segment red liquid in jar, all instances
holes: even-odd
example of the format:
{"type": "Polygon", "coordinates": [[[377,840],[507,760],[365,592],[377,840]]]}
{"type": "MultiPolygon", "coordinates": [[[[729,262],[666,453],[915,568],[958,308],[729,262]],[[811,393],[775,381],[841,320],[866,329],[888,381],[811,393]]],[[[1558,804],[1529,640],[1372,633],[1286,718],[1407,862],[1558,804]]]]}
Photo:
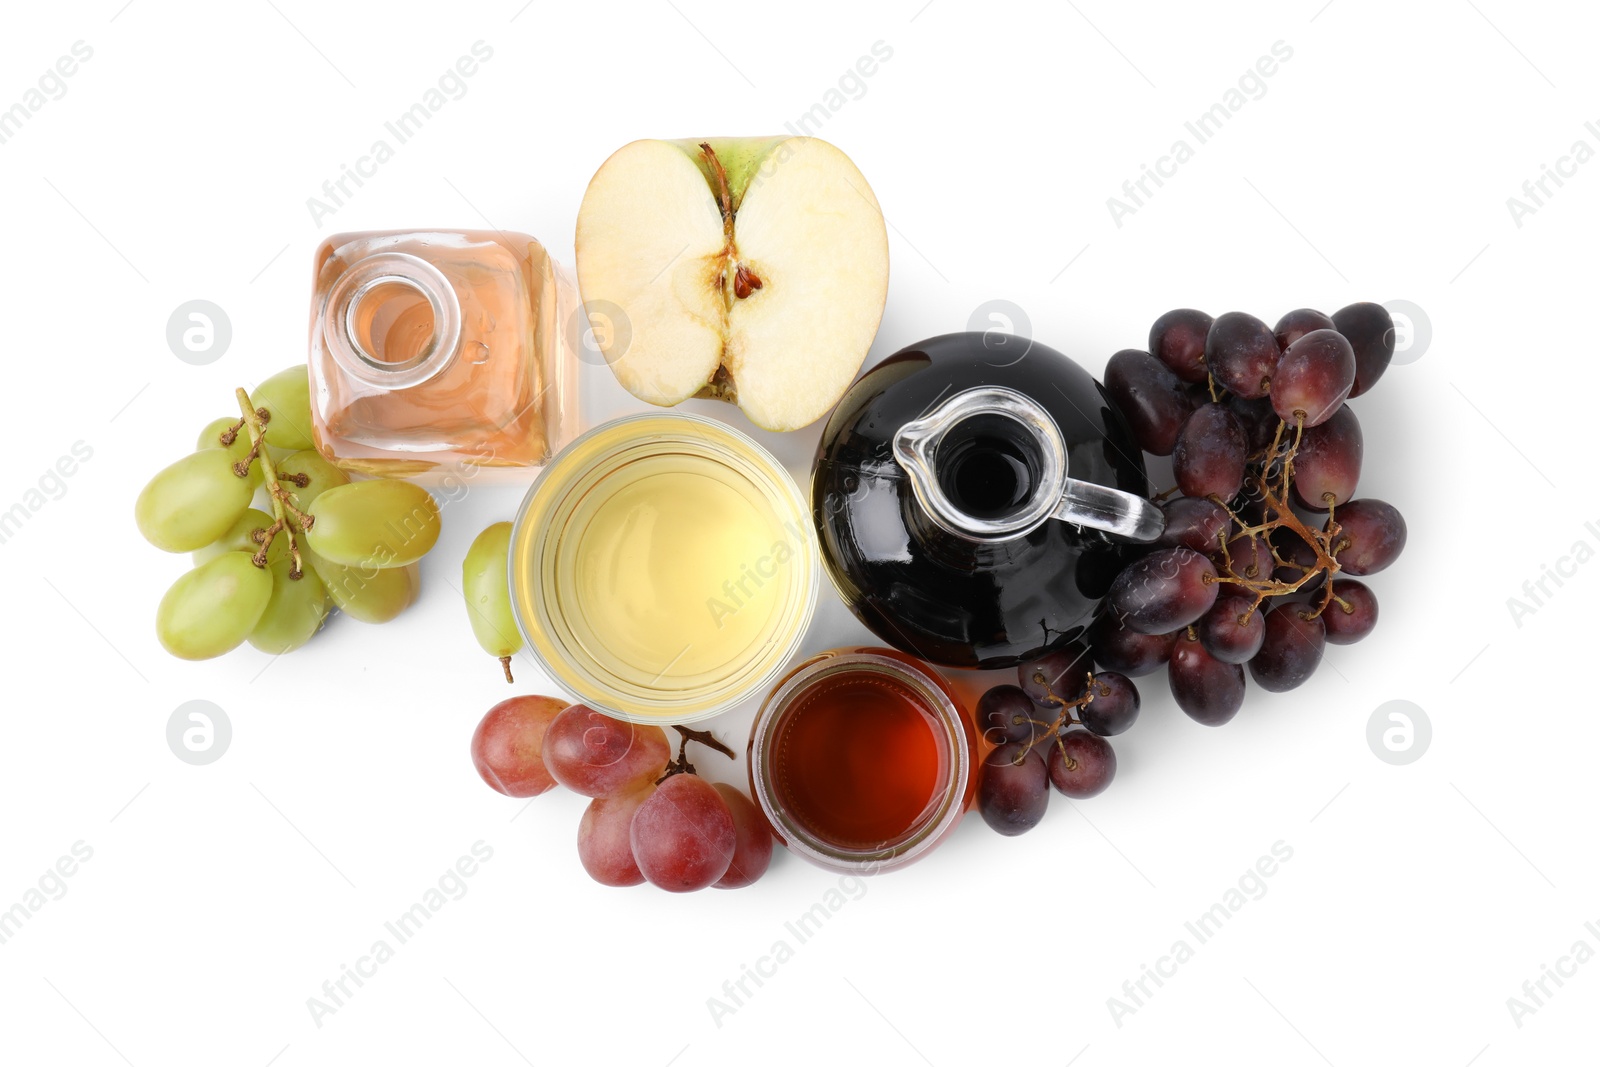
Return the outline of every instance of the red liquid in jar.
{"type": "Polygon", "coordinates": [[[922,823],[939,801],[950,767],[939,725],[916,692],[881,673],[866,670],[828,677],[798,695],[778,729],[773,758],[774,785],[784,807],[811,833],[836,847],[870,849],[898,839],[922,823]]]}

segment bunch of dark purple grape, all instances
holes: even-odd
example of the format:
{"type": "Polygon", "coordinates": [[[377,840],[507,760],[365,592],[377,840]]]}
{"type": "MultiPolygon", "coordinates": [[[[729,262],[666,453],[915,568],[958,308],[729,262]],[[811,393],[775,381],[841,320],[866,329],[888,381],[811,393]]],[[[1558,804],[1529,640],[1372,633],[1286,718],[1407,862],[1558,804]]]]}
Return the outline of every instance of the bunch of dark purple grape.
{"type": "Polygon", "coordinates": [[[1369,390],[1387,369],[1394,352],[1394,321],[1382,305],[1358,302],[1329,316],[1307,308],[1289,312],[1273,327],[1248,314],[1232,311],[1216,318],[1188,308],[1167,312],[1151,328],[1149,351],[1118,351],[1106,366],[1105,387],[1144,451],[1171,459],[1175,486],[1159,497],[1168,525],[1159,541],[1117,576],[1087,637],[1018,670],[1022,687],[1001,686],[987,692],[979,706],[980,726],[997,746],[986,761],[977,801],[985,820],[1002,833],[1022,833],[1042,817],[1051,783],[1068,796],[1091,796],[1106,787],[1116,767],[1105,737],[1131,726],[1140,702],[1131,679],[1166,666],[1174,701],[1194,720],[1213,727],[1233,719],[1245,701],[1246,671],[1265,691],[1284,692],[1305,683],[1320,664],[1326,644],[1351,644],[1373,631],[1378,601],[1361,578],[1387,568],[1403,550],[1407,529],[1398,509],[1378,499],[1354,499],[1363,459],[1362,427],[1346,401],[1369,390]]]}

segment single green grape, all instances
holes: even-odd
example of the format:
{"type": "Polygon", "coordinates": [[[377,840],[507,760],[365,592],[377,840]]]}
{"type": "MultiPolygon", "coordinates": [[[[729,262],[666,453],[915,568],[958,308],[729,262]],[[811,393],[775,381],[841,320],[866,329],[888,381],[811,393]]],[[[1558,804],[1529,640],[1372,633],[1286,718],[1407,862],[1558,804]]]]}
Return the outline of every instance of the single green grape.
{"type": "MultiPolygon", "coordinates": [[[[325,490],[351,483],[348,473],[329,462],[316,450],[301,450],[293,453],[275,463],[281,486],[289,492],[296,507],[305,512],[312,512],[312,502],[325,490]],[[299,487],[290,479],[289,475],[305,475],[309,482],[305,487],[299,487]]],[[[298,532],[301,526],[291,513],[287,516],[291,526],[298,532]]]]}
{"type": "Polygon", "coordinates": [[[221,446],[193,452],[158,472],[137,496],[134,518],[141,533],[153,545],[168,552],[190,552],[203,548],[224,535],[249,505],[254,491],[248,479],[234,475],[232,454],[221,446]]]}
{"type": "Polygon", "coordinates": [[[462,587],[473,632],[482,648],[501,662],[507,682],[512,682],[511,657],[522,648],[522,638],[512,611],[508,578],[508,555],[512,524],[503,521],[485,528],[473,542],[463,561],[462,587]]]}
{"type": "Polygon", "coordinates": [[[249,644],[261,651],[275,655],[286,653],[301,647],[319,630],[329,611],[329,601],[322,581],[309,564],[304,567],[300,579],[289,578],[293,559],[282,559],[269,565],[272,582],[271,597],[263,613],[248,637],[249,644]]]}
{"type": "Polygon", "coordinates": [[[241,552],[226,552],[179,577],[163,597],[156,613],[157,635],[163,646],[174,656],[195,661],[220,656],[242,644],[259,621],[270,600],[274,584],[268,570],[255,567],[249,556],[241,552]]]}
{"type": "MultiPolygon", "coordinates": [[[[235,462],[243,462],[249,454],[251,445],[248,430],[243,428],[239,430],[231,445],[223,446],[220,442],[221,434],[239,422],[237,418],[232,419],[224,417],[212,421],[201,432],[197,441],[196,449],[224,447],[232,454],[235,462]]],[[[249,473],[246,480],[253,490],[263,482],[262,465],[257,461],[252,461],[249,468],[249,473]]]]}
{"type": "MultiPolygon", "coordinates": [[[[275,521],[270,514],[255,508],[248,508],[220,539],[192,554],[193,561],[197,566],[229,551],[244,551],[253,554],[261,547],[251,536],[256,529],[267,530],[275,521]]],[[[289,557],[289,544],[287,535],[281,530],[274,538],[267,557],[269,564],[289,557]]]]}
{"type": "Polygon", "coordinates": [[[341,612],[361,622],[380,623],[392,620],[415,601],[420,591],[420,566],[414,563],[404,567],[384,568],[348,567],[319,557],[312,552],[310,562],[322,580],[329,599],[341,612]]]}
{"type": "Polygon", "coordinates": [[[433,547],[440,533],[440,511],[429,492],[411,483],[394,479],[376,479],[330,488],[319,496],[313,513],[315,520],[306,534],[312,549],[321,557],[343,565],[382,568],[404,566],[417,561],[433,547]]]}
{"type": "Polygon", "coordinates": [[[297,364],[274,374],[250,391],[250,397],[255,406],[266,408],[271,416],[264,429],[264,436],[268,445],[298,451],[313,447],[308,368],[303,364],[297,364]]]}

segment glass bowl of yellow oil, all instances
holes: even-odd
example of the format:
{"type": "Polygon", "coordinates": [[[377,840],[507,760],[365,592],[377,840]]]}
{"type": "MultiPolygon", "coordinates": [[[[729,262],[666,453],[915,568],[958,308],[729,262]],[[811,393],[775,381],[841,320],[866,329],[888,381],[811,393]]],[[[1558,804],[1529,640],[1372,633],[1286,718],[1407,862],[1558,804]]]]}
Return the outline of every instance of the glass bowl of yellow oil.
{"type": "Polygon", "coordinates": [[[717,714],[772,686],[796,650],[814,611],[819,583],[815,535],[807,503],[788,472],[754,440],[720,422],[685,413],[643,413],[602,424],[573,441],[545,467],[518,509],[507,562],[514,611],[531,651],[553,681],[595,709],[638,722],[687,723],[717,714]]]}

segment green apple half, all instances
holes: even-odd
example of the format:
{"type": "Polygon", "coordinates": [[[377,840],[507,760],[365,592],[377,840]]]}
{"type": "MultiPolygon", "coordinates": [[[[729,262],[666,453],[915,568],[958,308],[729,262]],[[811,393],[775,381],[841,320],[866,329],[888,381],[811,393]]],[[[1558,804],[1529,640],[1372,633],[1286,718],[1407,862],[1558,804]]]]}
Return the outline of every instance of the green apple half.
{"type": "Polygon", "coordinates": [[[876,198],[860,172],[841,150],[814,137],[634,141],[615,152],[591,179],[577,217],[576,256],[580,291],[592,318],[624,316],[624,324],[594,321],[596,342],[622,385],[640,399],[666,407],[698,395],[736,403],[756,426],[772,430],[800,429],[832,408],[858,372],[881,320],[888,284],[888,244],[884,220],[876,198]]]}

